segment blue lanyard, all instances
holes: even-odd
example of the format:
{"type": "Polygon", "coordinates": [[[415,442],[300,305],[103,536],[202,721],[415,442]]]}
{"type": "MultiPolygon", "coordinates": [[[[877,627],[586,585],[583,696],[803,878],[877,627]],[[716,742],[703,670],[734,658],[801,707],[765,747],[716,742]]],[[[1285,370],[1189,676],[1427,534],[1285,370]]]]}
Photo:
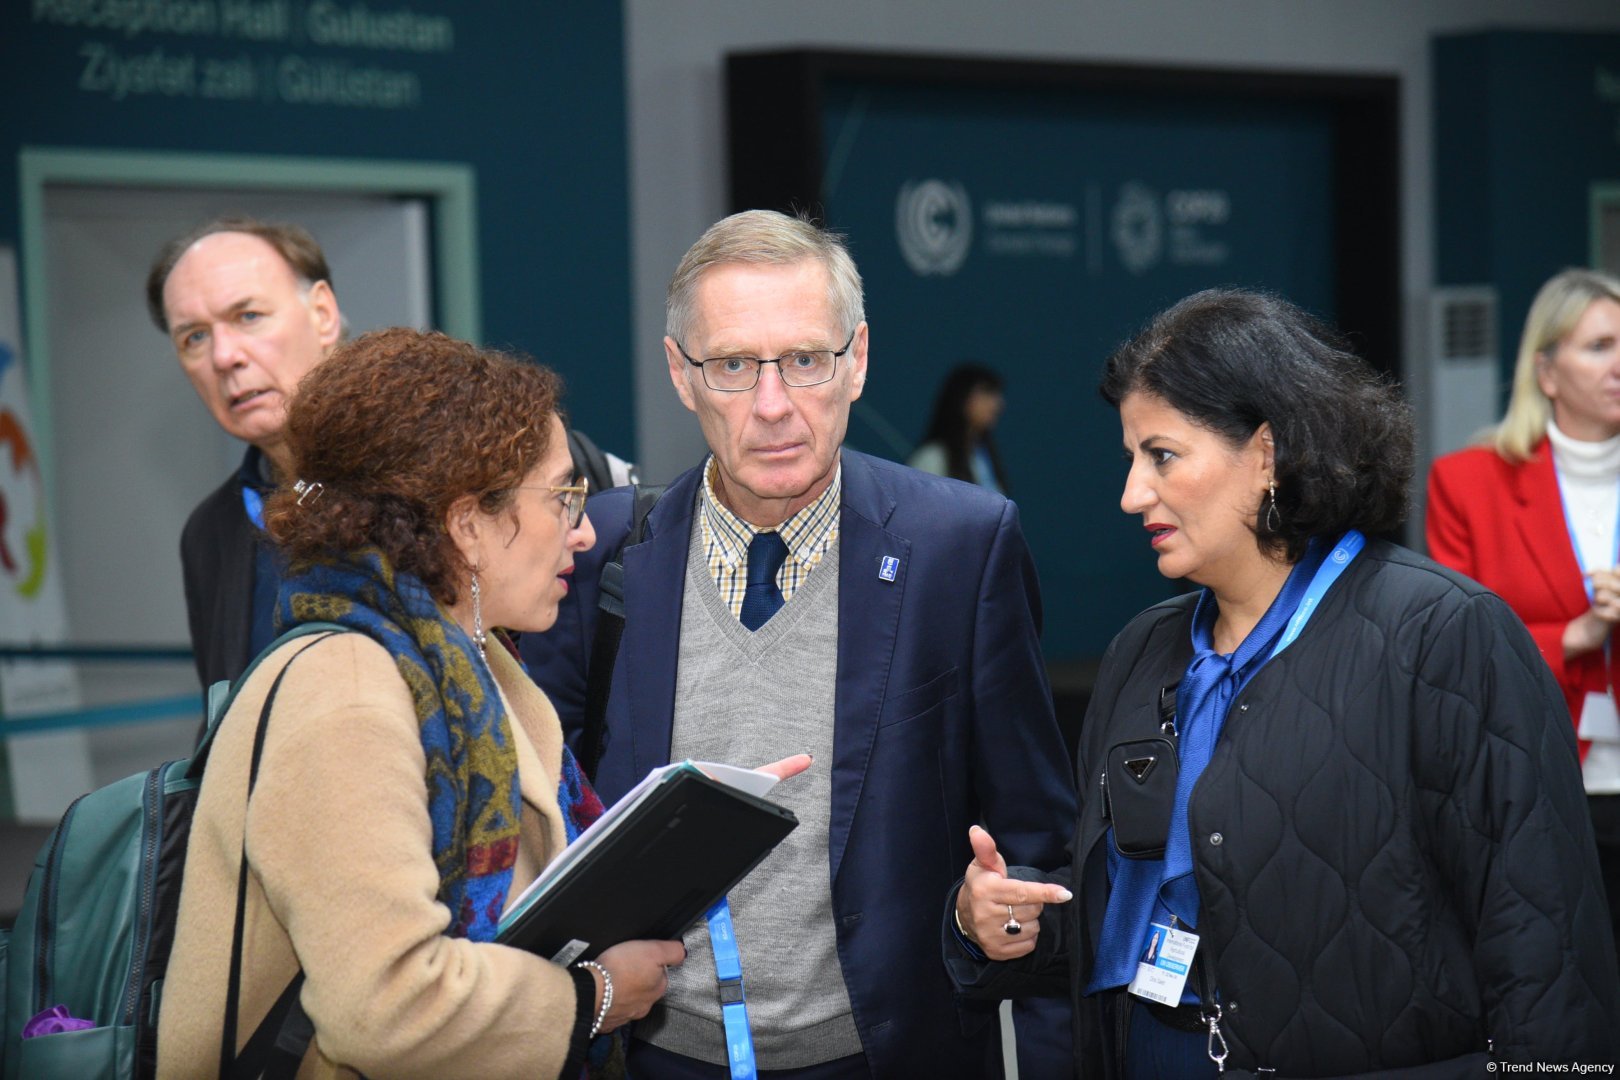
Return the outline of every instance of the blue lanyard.
{"type": "Polygon", "coordinates": [[[707,922],[716,969],[731,1080],[753,1080],[757,1075],[754,1049],[749,1026],[743,989],[740,955],[734,935],[728,900],[723,897],[708,911],[707,922]]]}
{"type": "Polygon", "coordinates": [[[245,483],[242,487],[242,496],[244,507],[248,517],[257,528],[263,531],[265,527],[263,504],[263,498],[260,492],[245,483]]]}
{"type": "MultiPolygon", "coordinates": [[[[1587,563],[1580,546],[1574,525],[1569,513],[1569,509],[1561,475],[1555,470],[1555,476],[1559,492],[1561,505],[1572,548],[1578,565],[1582,573],[1582,583],[1588,597],[1589,602],[1595,599],[1593,586],[1587,575],[1592,569],[1587,563]]],[[[1610,566],[1620,566],[1620,520],[1617,520],[1615,539],[1616,543],[1615,554],[1610,566]]]]}
{"type": "MultiPolygon", "coordinates": [[[[1572,549],[1582,575],[1581,581],[1589,603],[1596,601],[1594,587],[1588,575],[1590,570],[1581,549],[1573,522],[1570,516],[1568,502],[1565,495],[1562,477],[1555,467],[1555,479],[1557,483],[1561,505],[1572,549]]],[[[1611,664],[1611,633],[1604,638],[1604,671],[1606,676],[1612,683],[1611,664]]],[[[1610,566],[1620,566],[1620,520],[1617,521],[1615,538],[1616,544],[1615,554],[1610,566]]],[[[1612,685],[1609,692],[1613,694],[1612,685]]]]}
{"type": "Polygon", "coordinates": [[[1365,546],[1365,537],[1359,530],[1351,529],[1341,537],[1316,572],[1298,606],[1268,658],[1273,658],[1293,643],[1313,615],[1320,602],[1332,585],[1365,546]]]}

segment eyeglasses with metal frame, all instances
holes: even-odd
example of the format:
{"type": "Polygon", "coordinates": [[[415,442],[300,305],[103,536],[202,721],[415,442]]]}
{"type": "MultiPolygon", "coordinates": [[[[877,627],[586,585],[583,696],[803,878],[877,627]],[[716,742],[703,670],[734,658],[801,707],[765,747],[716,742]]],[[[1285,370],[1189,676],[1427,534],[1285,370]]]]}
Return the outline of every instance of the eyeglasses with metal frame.
{"type": "Polygon", "coordinates": [[[545,485],[519,485],[508,490],[529,490],[547,492],[560,496],[559,505],[563,510],[568,529],[573,530],[579,528],[583,519],[587,497],[589,493],[589,478],[582,475],[576,477],[574,484],[565,486],[545,485]]]}
{"type": "Polygon", "coordinates": [[[744,355],[695,359],[677,342],[677,348],[688,363],[701,369],[705,384],[709,389],[726,393],[746,392],[757,385],[764,364],[776,364],[783,383],[788,387],[804,388],[829,382],[836,374],[838,359],[847,353],[852,344],[855,331],[852,331],[844,346],[836,350],[794,350],[774,358],[762,358],[744,355]]]}

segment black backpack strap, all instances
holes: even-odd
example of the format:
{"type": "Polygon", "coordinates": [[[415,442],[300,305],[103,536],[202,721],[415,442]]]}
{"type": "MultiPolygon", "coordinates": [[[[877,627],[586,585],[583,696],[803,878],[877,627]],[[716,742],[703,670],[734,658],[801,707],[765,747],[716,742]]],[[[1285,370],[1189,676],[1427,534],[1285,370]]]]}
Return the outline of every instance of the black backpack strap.
{"type": "Polygon", "coordinates": [[[287,1080],[295,1076],[314,1034],[313,1025],[301,1005],[300,994],[305,975],[301,972],[292,979],[266,1015],[264,1020],[232,1062],[230,1074],[222,1074],[222,1080],[287,1080]]]}
{"type": "Polygon", "coordinates": [[[648,516],[665,490],[663,485],[643,486],[633,487],[631,526],[625,540],[602,569],[599,587],[598,616],[587,673],[584,722],[578,756],[582,770],[594,782],[603,748],[605,718],[617,655],[625,623],[623,554],[625,548],[643,542],[646,537],[648,516]]]}
{"type": "MultiPolygon", "coordinates": [[[[220,1077],[224,1080],[254,1080],[262,1076],[293,1076],[313,1036],[313,1028],[297,999],[304,977],[302,970],[295,976],[239,1055],[235,1051],[238,1014],[240,1005],[240,980],[244,947],[248,862],[246,854],[246,820],[244,816],[243,838],[227,996],[222,1034],[220,1077]],[[300,1026],[308,1031],[294,1058],[291,1072],[277,1058],[292,1052],[290,1047],[283,1048],[281,1034],[284,1027],[288,1028],[289,1041],[296,1037],[300,1026]]],[[[309,648],[329,634],[322,634],[288,660],[272,684],[259,715],[251,756],[247,795],[249,802],[256,781],[273,704],[287,671],[309,648]]],[[[342,628],[333,627],[331,632],[339,632],[342,628]]],[[[280,644],[279,640],[266,654],[280,644]]]]}
{"type": "Polygon", "coordinates": [[[576,474],[587,478],[592,494],[614,487],[611,466],[605,453],[585,434],[569,427],[567,434],[568,445],[576,474]]]}

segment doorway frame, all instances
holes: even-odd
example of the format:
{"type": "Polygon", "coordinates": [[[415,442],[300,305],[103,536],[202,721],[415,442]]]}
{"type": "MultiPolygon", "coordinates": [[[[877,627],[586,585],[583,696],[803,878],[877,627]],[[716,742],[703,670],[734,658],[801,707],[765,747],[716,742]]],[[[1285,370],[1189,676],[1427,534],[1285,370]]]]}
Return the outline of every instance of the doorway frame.
{"type": "Polygon", "coordinates": [[[1295,103],[1323,108],[1332,134],[1335,324],[1370,364],[1398,379],[1407,374],[1403,330],[1406,301],[1402,285],[1400,79],[1394,76],[1235,68],[1214,68],[988,58],[963,55],[809,49],[731,51],[725,58],[725,94],[729,155],[729,206],[733,211],[756,208],[825,213],[825,176],[840,167],[823,121],[826,88],[834,84],[949,88],[988,93],[1007,91],[1122,97],[1172,110],[1178,101],[1215,97],[1238,101],[1295,103]]]}
{"type": "Polygon", "coordinates": [[[51,353],[47,305],[47,254],[45,240],[45,189],[52,184],[141,187],[233,189],[261,192],[320,192],[423,198],[431,204],[434,305],[440,329],[452,336],[476,342],[481,338],[481,303],[478,271],[476,170],[467,164],[371,159],[312,158],[285,156],[24,147],[19,154],[20,230],[19,274],[23,293],[23,334],[32,418],[46,493],[54,491],[54,417],[51,410],[51,353]]]}
{"type": "Polygon", "coordinates": [[[1588,264],[1591,269],[1603,269],[1602,262],[1603,234],[1602,219],[1604,210],[1620,207],[1620,181],[1599,181],[1591,184],[1589,194],[1589,215],[1588,219],[1589,239],[1588,264]]]}

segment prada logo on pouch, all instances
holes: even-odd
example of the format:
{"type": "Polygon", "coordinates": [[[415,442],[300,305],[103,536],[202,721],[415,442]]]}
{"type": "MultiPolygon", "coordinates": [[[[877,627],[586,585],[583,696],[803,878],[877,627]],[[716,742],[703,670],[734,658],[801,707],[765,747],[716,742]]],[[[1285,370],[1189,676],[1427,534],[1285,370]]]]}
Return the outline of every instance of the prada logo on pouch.
{"type": "Polygon", "coordinates": [[[1142,783],[1152,771],[1156,764],[1157,756],[1146,756],[1138,758],[1126,759],[1123,763],[1127,769],[1138,783],[1142,783]]]}

